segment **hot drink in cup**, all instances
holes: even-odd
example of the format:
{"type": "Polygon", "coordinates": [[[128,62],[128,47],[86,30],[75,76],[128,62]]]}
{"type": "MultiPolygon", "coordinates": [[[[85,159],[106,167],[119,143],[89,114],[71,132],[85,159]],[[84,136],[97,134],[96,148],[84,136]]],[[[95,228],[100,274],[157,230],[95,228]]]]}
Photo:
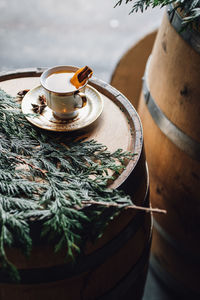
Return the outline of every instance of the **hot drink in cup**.
{"type": "MultiPolygon", "coordinates": [[[[87,103],[87,99],[85,93],[85,88],[89,78],[87,70],[83,68],[79,69],[75,67],[69,66],[60,66],[51,68],[43,72],[40,79],[45,92],[46,99],[47,105],[53,112],[55,117],[62,119],[71,119],[77,116],[78,110],[84,107],[87,103]],[[82,82],[78,80],[83,79],[82,82]]],[[[89,74],[93,73],[91,71],[89,74]]]]}

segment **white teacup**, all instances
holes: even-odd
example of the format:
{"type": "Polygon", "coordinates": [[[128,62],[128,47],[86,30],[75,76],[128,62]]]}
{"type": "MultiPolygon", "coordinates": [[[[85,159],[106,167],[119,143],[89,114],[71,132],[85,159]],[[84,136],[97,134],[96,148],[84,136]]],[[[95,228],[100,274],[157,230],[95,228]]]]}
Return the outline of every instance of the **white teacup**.
{"type": "Polygon", "coordinates": [[[87,82],[82,86],[78,89],[70,83],[70,79],[73,75],[78,69],[77,67],[69,66],[56,66],[58,67],[49,68],[43,72],[40,78],[40,82],[44,89],[47,103],[47,105],[53,112],[55,117],[62,119],[72,119],[77,116],[78,110],[86,105],[87,99],[85,93],[85,87],[87,82]]]}

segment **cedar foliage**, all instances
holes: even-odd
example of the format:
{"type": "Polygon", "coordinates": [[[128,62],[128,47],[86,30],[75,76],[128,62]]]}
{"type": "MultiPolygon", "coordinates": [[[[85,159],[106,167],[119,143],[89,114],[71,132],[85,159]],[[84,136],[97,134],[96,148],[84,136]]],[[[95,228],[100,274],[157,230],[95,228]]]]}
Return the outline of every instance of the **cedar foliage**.
{"type": "MultiPolygon", "coordinates": [[[[197,26],[199,25],[200,15],[200,1],[198,0],[190,0],[192,1],[184,0],[137,0],[132,6],[130,13],[141,11],[142,12],[148,8],[150,7],[154,8],[155,7],[163,7],[173,3],[174,7],[174,10],[179,9],[180,9],[183,14],[183,24],[188,24],[188,25],[192,22],[197,26]]],[[[115,7],[122,4],[123,3],[127,4],[134,1],[130,0],[120,0],[116,3],[115,7]]]]}
{"type": "Polygon", "coordinates": [[[56,252],[62,248],[66,249],[66,256],[75,257],[83,248],[87,239],[94,240],[100,237],[106,225],[123,207],[132,203],[129,197],[121,191],[107,188],[108,181],[114,178],[107,173],[110,168],[115,174],[119,174],[125,166],[125,160],[133,158],[132,154],[119,149],[113,153],[108,152],[106,147],[93,140],[87,141],[77,141],[64,134],[57,134],[40,130],[28,123],[15,100],[0,89],[0,211],[0,263],[4,278],[9,281],[19,281],[20,277],[16,267],[9,260],[6,253],[7,247],[18,247],[26,255],[31,254],[32,242],[32,237],[30,233],[31,224],[37,221],[42,223],[41,239],[47,239],[54,244],[56,252]],[[112,202],[118,203],[119,207],[106,208],[102,205],[86,205],[91,201],[112,202]]]}

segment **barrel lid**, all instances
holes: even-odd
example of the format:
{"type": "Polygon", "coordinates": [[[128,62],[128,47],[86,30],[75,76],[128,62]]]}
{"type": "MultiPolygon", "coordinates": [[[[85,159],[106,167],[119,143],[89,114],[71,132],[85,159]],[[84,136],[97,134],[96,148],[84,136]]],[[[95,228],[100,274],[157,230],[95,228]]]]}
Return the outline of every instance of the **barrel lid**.
{"type": "MultiPolygon", "coordinates": [[[[113,188],[119,187],[126,179],[130,174],[136,165],[141,153],[143,145],[143,138],[141,122],[137,113],[134,108],[125,96],[124,96],[117,90],[108,84],[94,77],[89,82],[89,84],[99,91],[104,101],[104,108],[100,117],[91,125],[79,132],[74,133],[89,140],[93,139],[107,146],[108,150],[112,152],[120,148],[126,151],[130,151],[137,154],[132,161],[127,164],[126,168],[122,173],[115,181],[112,185],[113,188]]],[[[39,85],[40,83],[39,77],[45,69],[43,68],[33,68],[29,69],[22,69],[6,72],[0,72],[0,88],[12,96],[15,97],[20,90],[31,89],[39,85]]]]}
{"type": "MultiPolygon", "coordinates": [[[[144,164],[143,147],[143,137],[142,128],[139,116],[129,101],[117,90],[106,83],[94,77],[88,82],[92,87],[98,90],[104,101],[104,108],[102,114],[93,124],[79,132],[69,133],[67,134],[78,134],[80,138],[85,136],[88,140],[93,139],[107,146],[109,151],[114,151],[120,148],[126,151],[130,151],[137,154],[133,160],[129,161],[126,167],[119,177],[116,179],[110,187],[112,188],[123,187],[128,180],[131,187],[131,192],[137,190],[137,195],[139,203],[145,205],[144,201],[148,201],[148,188],[143,168],[144,164]],[[129,174],[133,174],[134,179],[129,174]]],[[[85,251],[85,255],[89,255],[105,246],[107,252],[107,245],[113,239],[118,241],[121,246],[121,240],[119,240],[118,235],[123,236],[127,238],[129,236],[122,230],[130,227],[130,235],[132,236],[145,222],[145,215],[132,210],[128,210],[122,212],[118,218],[114,219],[106,229],[103,236],[94,244],[88,243],[85,251]],[[136,224],[138,218],[138,226],[136,224]]],[[[31,89],[39,85],[39,78],[43,70],[40,68],[22,69],[14,71],[0,73],[0,88],[9,94],[15,97],[20,90],[31,89]]],[[[9,248],[8,256],[11,261],[15,261],[17,266],[22,269],[32,268],[35,264],[39,267],[50,267],[56,265],[62,264],[66,253],[55,255],[53,260],[48,259],[52,256],[53,247],[52,249],[47,245],[34,245],[34,250],[29,261],[15,249],[9,248]]],[[[116,252],[116,244],[113,248],[116,252]]],[[[105,255],[99,255],[104,257],[105,255]]]]}

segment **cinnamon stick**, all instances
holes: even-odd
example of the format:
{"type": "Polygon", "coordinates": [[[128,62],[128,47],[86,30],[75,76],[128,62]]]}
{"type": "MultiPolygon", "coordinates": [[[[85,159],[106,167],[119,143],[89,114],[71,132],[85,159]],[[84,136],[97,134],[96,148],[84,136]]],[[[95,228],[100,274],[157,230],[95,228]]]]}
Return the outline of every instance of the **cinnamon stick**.
{"type": "Polygon", "coordinates": [[[79,69],[78,69],[73,76],[70,81],[77,89],[85,84],[90,77],[91,77],[93,73],[92,69],[87,66],[84,67],[79,69]]]}
{"type": "Polygon", "coordinates": [[[80,83],[86,79],[88,79],[90,74],[92,73],[92,69],[87,66],[86,65],[80,73],[79,72],[77,76],[78,80],[80,83]]]}

